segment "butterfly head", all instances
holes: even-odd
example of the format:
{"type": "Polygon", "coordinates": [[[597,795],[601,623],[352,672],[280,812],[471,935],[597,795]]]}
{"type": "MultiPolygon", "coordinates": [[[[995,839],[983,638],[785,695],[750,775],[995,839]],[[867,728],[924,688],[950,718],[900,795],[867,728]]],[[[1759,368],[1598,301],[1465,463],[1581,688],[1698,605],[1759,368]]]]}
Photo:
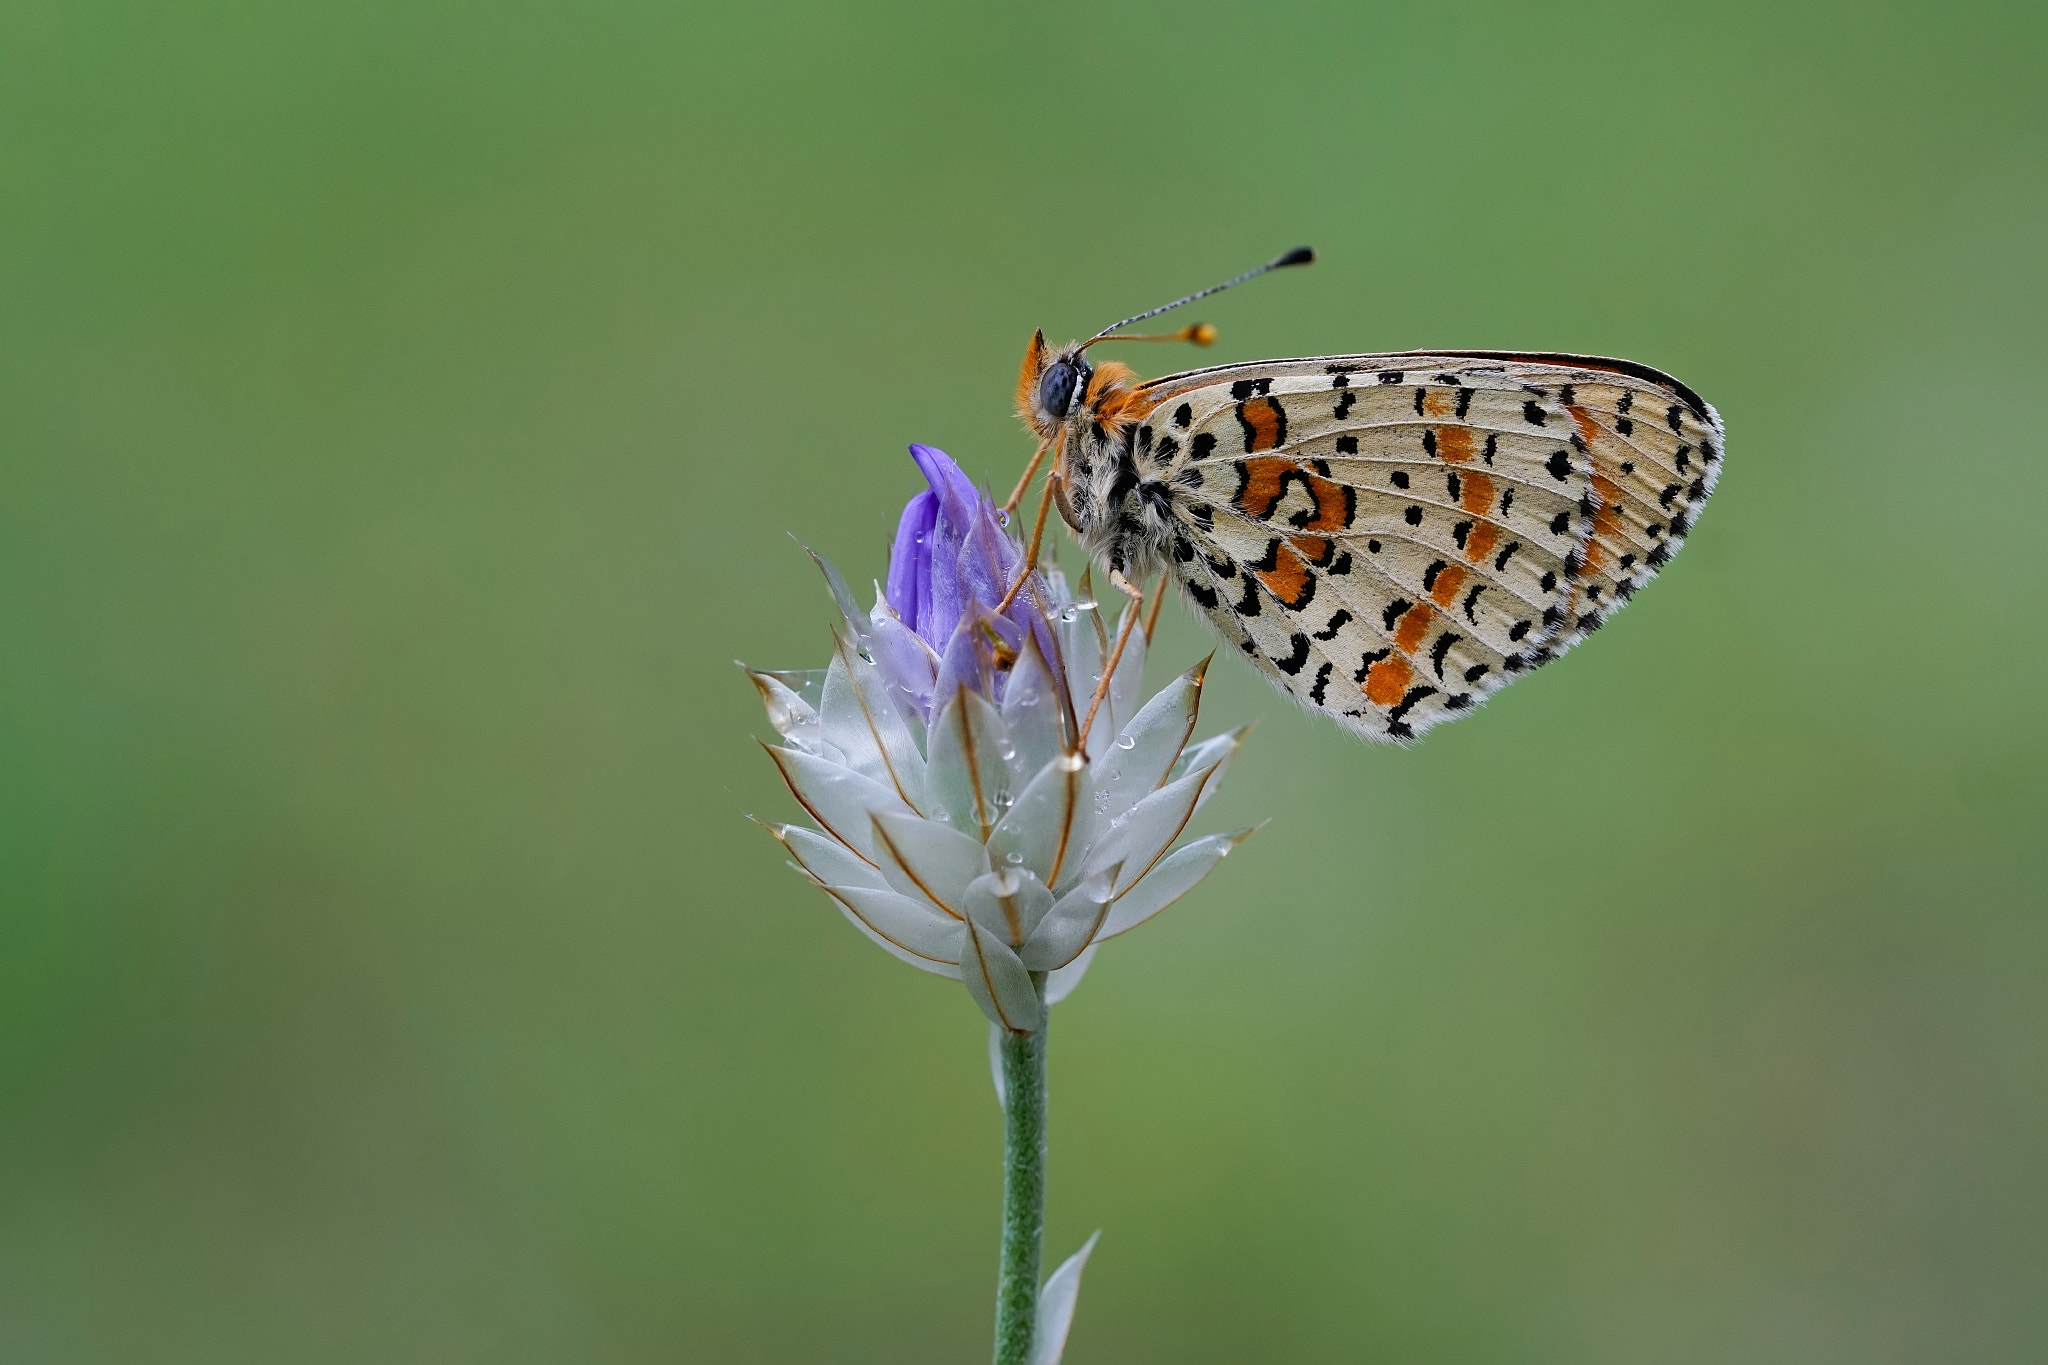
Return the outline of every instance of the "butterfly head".
{"type": "Polygon", "coordinates": [[[1031,339],[1020,370],[1017,393],[1018,414],[1041,440],[1052,441],[1084,403],[1095,371],[1075,342],[1057,349],[1047,346],[1042,330],[1031,339]]]}

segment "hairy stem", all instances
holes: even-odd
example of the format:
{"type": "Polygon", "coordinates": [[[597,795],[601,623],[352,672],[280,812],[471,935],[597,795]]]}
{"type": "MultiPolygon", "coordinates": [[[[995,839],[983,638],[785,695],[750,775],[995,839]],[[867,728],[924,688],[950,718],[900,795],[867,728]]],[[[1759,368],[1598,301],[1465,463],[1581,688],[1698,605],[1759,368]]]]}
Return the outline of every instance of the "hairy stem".
{"type": "Polygon", "coordinates": [[[1004,1202],[995,1337],[994,1365],[1030,1365],[1034,1342],[1044,1223],[1046,1148],[1046,1032],[1043,1024],[1036,1033],[1004,1033],[999,1044],[1005,1088],[1004,1202]]]}

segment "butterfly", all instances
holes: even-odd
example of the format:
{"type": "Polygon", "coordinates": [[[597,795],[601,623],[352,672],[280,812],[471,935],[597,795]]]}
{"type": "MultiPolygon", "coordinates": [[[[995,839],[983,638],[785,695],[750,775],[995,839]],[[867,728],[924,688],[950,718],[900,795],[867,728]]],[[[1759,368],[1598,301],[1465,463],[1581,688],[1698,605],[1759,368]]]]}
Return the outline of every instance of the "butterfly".
{"type": "MultiPolygon", "coordinates": [[[[1683,545],[1713,489],[1725,454],[1721,417],[1687,385],[1645,364],[1605,357],[1476,349],[1323,356],[1223,365],[1144,380],[1122,362],[1090,363],[1084,352],[1103,340],[1206,340],[1214,331],[1201,324],[1164,337],[1117,336],[1122,328],[1268,272],[1315,259],[1302,247],[1232,280],[1123,321],[1085,341],[1054,349],[1035,333],[1022,364],[1016,406],[1040,447],[1011,501],[1012,511],[1048,452],[1053,458],[1030,547],[1034,564],[1049,502],[1134,604],[1143,594],[1132,584],[1163,574],[1275,687],[1372,741],[1410,741],[1576,646],[1660,572],[1683,545]]],[[[1138,612],[1126,612],[1118,651],[1138,612]]]]}

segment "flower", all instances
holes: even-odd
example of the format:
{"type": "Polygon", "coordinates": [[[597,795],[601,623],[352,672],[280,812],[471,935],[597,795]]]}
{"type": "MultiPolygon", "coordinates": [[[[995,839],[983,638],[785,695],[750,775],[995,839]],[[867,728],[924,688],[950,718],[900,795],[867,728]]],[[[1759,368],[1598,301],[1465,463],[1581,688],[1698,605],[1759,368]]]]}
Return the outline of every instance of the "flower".
{"type": "Polygon", "coordinates": [[[1100,942],[1131,930],[1185,894],[1252,831],[1241,830],[1174,845],[1216,786],[1245,732],[1241,729],[1192,745],[1206,661],[1137,705],[1145,634],[1134,629],[1083,745],[1074,742],[1114,640],[1083,583],[1076,594],[1057,571],[1036,574],[1005,608],[1003,601],[1025,556],[989,502],[941,450],[911,447],[930,488],[909,501],[899,526],[885,590],[863,616],[839,572],[817,555],[842,614],[829,667],[809,674],[750,671],[781,742],[764,746],[816,828],[765,822],[801,873],[826,892],[865,935],[909,964],[960,981],[991,1021],[1014,1034],[1037,1031],[1047,1008],[1073,989],[1100,942]]]}

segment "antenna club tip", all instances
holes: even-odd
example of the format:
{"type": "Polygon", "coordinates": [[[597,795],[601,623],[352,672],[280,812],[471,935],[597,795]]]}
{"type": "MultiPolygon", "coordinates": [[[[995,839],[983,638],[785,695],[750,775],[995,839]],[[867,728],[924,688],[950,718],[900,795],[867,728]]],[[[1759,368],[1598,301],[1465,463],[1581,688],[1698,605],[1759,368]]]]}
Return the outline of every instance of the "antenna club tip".
{"type": "Polygon", "coordinates": [[[1300,246],[1276,259],[1270,268],[1276,269],[1313,263],[1317,257],[1312,247],[1300,246]]]}
{"type": "Polygon", "coordinates": [[[1217,336],[1217,330],[1213,324],[1202,322],[1191,326],[1185,330],[1186,339],[1194,344],[1205,347],[1213,344],[1217,336]]]}

